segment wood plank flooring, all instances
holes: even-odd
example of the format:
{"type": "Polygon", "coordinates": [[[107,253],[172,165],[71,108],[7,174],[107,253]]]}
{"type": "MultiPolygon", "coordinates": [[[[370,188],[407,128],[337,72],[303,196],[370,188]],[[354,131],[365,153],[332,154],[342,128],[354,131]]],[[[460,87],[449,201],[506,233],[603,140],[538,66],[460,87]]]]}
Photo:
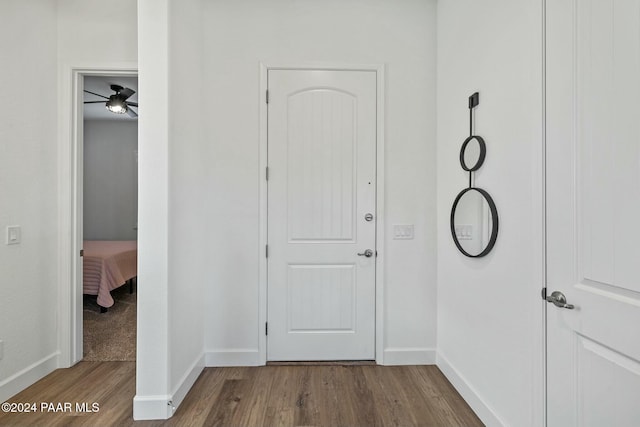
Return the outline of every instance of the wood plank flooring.
{"type": "Polygon", "coordinates": [[[0,426],[190,426],[401,426],[474,427],[483,425],[436,366],[412,366],[390,367],[358,365],[296,366],[278,366],[227,368],[206,368],[172,418],[158,421],[132,421],[132,400],[135,393],[135,362],[82,362],[71,368],[58,370],[9,400],[14,403],[36,402],[39,410],[35,413],[0,413],[0,426]],[[69,413],[41,412],[41,402],[71,403],[74,410],[69,413]],[[75,403],[99,403],[99,413],[75,413],[75,403]]]}

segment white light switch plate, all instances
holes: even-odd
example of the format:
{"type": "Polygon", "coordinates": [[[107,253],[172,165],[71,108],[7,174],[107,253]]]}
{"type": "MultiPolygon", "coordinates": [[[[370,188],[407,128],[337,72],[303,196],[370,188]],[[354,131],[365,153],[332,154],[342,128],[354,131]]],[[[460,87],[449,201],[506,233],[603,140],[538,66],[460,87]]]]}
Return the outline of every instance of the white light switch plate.
{"type": "Polygon", "coordinates": [[[394,231],[394,235],[393,239],[398,240],[398,239],[402,240],[403,239],[408,240],[414,238],[414,224],[408,225],[394,225],[393,227],[394,231]]]}
{"type": "Polygon", "coordinates": [[[9,245],[19,244],[21,241],[21,227],[19,226],[9,226],[7,227],[6,240],[6,244],[9,245]]]}

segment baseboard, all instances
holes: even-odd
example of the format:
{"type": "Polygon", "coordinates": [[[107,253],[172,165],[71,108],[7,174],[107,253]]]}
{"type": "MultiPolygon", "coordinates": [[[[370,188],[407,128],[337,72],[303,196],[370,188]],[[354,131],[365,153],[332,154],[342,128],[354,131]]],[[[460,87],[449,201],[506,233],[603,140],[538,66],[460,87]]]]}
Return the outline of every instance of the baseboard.
{"type": "Polygon", "coordinates": [[[197,379],[203,370],[205,365],[204,360],[204,354],[201,354],[194,362],[189,370],[188,370],[175,388],[172,394],[173,411],[178,408],[197,379]]]}
{"type": "Polygon", "coordinates": [[[205,367],[223,367],[246,366],[258,366],[263,365],[260,360],[260,355],[258,349],[231,349],[227,350],[209,351],[205,353],[205,367]]]}
{"type": "Polygon", "coordinates": [[[8,378],[0,382],[0,402],[4,402],[52,372],[57,369],[59,352],[55,352],[29,366],[8,378]]]}
{"type": "Polygon", "coordinates": [[[134,420],[161,420],[170,418],[175,412],[184,399],[204,368],[204,353],[195,360],[175,387],[171,395],[135,396],[133,406],[133,416],[134,420]]]}
{"type": "Polygon", "coordinates": [[[170,418],[173,413],[173,408],[171,402],[171,396],[167,395],[140,396],[136,395],[133,400],[133,418],[135,421],[142,420],[162,420],[170,418]]]}
{"type": "Polygon", "coordinates": [[[445,356],[438,352],[436,364],[443,373],[484,424],[489,427],[502,427],[506,425],[498,416],[495,412],[482,398],[470,383],[461,375],[459,371],[452,366],[445,356]]]}
{"type": "Polygon", "coordinates": [[[436,353],[435,349],[427,348],[386,348],[383,353],[383,363],[385,366],[402,365],[431,365],[436,363],[436,353]]]}

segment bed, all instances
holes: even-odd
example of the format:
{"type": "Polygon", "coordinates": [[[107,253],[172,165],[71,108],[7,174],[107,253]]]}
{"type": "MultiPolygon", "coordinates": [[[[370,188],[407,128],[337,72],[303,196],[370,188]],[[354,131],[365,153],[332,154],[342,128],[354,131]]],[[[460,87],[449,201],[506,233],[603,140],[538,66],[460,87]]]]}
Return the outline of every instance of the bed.
{"type": "Polygon", "coordinates": [[[85,240],[84,244],[83,267],[83,293],[89,295],[97,295],[97,302],[104,310],[115,304],[110,291],[125,284],[137,276],[137,241],[107,241],[85,240]]]}

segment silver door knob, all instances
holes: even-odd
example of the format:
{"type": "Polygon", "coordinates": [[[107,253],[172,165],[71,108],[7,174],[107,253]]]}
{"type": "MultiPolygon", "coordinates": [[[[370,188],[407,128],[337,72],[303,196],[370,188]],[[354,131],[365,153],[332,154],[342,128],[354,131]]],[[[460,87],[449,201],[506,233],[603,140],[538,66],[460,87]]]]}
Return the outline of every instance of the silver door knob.
{"type": "Polygon", "coordinates": [[[359,253],[356,255],[360,256],[371,257],[373,256],[373,251],[371,249],[366,249],[363,253],[359,253]]]}
{"type": "Polygon", "coordinates": [[[556,306],[562,308],[570,309],[574,309],[574,305],[570,304],[568,304],[565,296],[562,292],[556,291],[555,291],[550,295],[545,298],[547,302],[552,303],[556,306]]]}

